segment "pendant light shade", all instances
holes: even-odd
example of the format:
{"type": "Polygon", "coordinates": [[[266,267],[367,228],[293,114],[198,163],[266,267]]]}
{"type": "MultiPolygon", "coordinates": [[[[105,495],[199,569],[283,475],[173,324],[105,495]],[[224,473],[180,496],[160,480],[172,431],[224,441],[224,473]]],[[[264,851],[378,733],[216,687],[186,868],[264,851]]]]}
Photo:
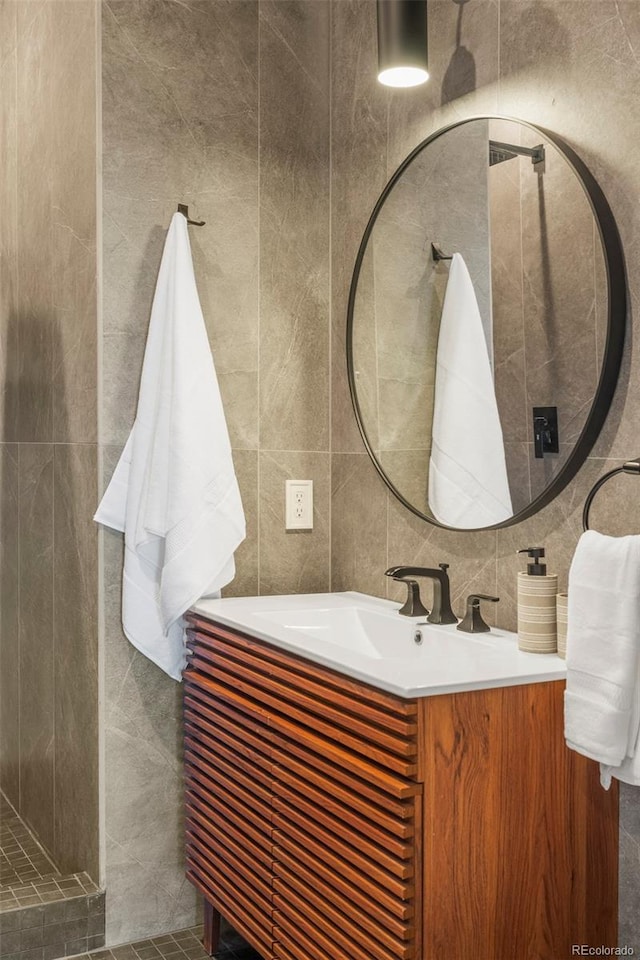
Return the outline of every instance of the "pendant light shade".
{"type": "Polygon", "coordinates": [[[378,62],[378,80],[385,85],[396,87],[411,87],[423,83],[429,78],[428,67],[427,34],[427,0],[377,0],[378,62]]]}

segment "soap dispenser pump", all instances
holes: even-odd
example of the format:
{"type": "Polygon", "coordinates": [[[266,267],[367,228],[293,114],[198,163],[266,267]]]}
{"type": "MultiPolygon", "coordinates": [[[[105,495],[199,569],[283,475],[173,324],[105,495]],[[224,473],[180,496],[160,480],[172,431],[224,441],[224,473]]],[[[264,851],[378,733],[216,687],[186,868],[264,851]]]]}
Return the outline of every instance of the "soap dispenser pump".
{"type": "Polygon", "coordinates": [[[527,575],[532,576],[544,576],[546,573],[546,564],[540,562],[541,558],[544,558],[545,554],[545,548],[525,548],[518,551],[518,553],[526,553],[532,560],[528,561],[527,570],[527,575]]]}
{"type": "Polygon", "coordinates": [[[518,572],[517,613],[518,645],[521,650],[533,653],[554,653],[557,649],[556,596],[558,588],[558,575],[547,575],[547,566],[542,560],[545,556],[545,549],[541,547],[522,548],[518,553],[525,553],[529,558],[526,572],[518,572]]]}

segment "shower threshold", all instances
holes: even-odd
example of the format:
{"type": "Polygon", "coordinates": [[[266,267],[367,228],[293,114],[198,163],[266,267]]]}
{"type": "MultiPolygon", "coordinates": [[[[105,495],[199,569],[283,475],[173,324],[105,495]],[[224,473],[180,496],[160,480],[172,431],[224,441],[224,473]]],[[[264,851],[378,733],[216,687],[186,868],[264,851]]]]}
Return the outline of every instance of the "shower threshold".
{"type": "Polygon", "coordinates": [[[81,954],[100,948],[104,943],[104,894],[86,873],[63,874],[58,868],[4,795],[0,792],[0,960],[47,960],[81,954]]]}

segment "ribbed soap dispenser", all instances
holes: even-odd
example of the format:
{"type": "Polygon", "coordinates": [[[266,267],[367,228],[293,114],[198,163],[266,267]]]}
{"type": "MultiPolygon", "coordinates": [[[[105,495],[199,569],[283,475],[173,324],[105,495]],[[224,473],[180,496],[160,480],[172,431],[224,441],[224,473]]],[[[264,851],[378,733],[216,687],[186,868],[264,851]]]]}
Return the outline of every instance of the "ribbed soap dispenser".
{"type": "Polygon", "coordinates": [[[534,653],[554,653],[557,648],[556,597],[558,586],[558,575],[548,575],[546,564],[541,562],[545,555],[545,548],[525,548],[517,552],[527,554],[529,559],[526,573],[518,572],[517,615],[518,646],[521,650],[534,653]]]}

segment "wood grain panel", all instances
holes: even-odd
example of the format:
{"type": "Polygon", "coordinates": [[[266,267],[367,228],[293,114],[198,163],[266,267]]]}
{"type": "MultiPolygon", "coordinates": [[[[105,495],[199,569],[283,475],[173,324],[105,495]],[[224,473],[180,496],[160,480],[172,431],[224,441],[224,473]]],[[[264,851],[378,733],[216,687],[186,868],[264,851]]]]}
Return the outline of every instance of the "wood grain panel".
{"type": "MultiPolygon", "coordinates": [[[[364,853],[375,858],[389,854],[396,859],[405,860],[413,857],[414,845],[406,839],[398,839],[392,818],[386,818],[390,824],[389,831],[377,825],[373,818],[379,816],[366,802],[360,798],[342,803],[332,797],[330,784],[322,790],[297,777],[292,776],[286,768],[275,767],[273,803],[277,810],[280,799],[304,812],[346,839],[352,838],[352,842],[364,853]]],[[[399,829],[410,831],[414,827],[412,822],[400,821],[399,829]]]]}
{"type": "Polygon", "coordinates": [[[332,725],[318,720],[312,729],[305,724],[303,712],[284,704],[276,698],[265,695],[257,700],[252,698],[252,692],[245,683],[243,690],[237,682],[218,682],[208,675],[200,674],[189,668],[185,673],[186,689],[195,692],[212,705],[218,702],[241,714],[247,715],[291,739],[303,743],[334,763],[358,774],[398,797],[406,796],[407,780],[414,778],[417,768],[417,763],[375,748],[373,744],[348,737],[342,730],[336,731],[332,725]]]}
{"type": "Polygon", "coordinates": [[[455,956],[457,960],[475,960],[480,943],[487,960],[511,960],[515,957],[552,959],[571,955],[571,943],[615,944],[615,913],[611,884],[616,872],[617,798],[596,786],[595,765],[569,752],[564,745],[562,715],[563,683],[547,683],[473,692],[426,699],[422,702],[422,720],[425,730],[426,768],[432,772],[425,785],[424,924],[424,956],[455,956]],[[588,930],[594,939],[585,939],[588,930]]]}
{"type": "Polygon", "coordinates": [[[323,718],[340,729],[357,734],[365,740],[374,742],[401,756],[411,756],[416,754],[416,724],[397,720],[397,725],[401,727],[399,733],[389,732],[379,721],[384,721],[384,715],[364,706],[360,709],[363,716],[353,714],[354,703],[350,703],[351,710],[347,711],[340,704],[336,707],[326,699],[327,690],[320,688],[320,696],[314,695],[319,686],[309,689],[306,684],[304,689],[294,686],[295,679],[289,671],[273,667],[269,673],[263,673],[254,662],[236,659],[230,656],[226,644],[219,642],[217,654],[205,659],[199,652],[191,658],[191,666],[215,679],[220,679],[222,670],[240,683],[250,678],[251,688],[274,694],[280,701],[300,707],[307,723],[315,722],[314,717],[323,718]]]}
{"type": "Polygon", "coordinates": [[[248,857],[244,844],[236,837],[222,831],[215,827],[209,831],[202,830],[193,820],[187,820],[186,827],[187,849],[190,857],[195,849],[204,857],[218,864],[220,860],[224,860],[233,871],[248,878],[250,882],[255,882],[257,886],[263,893],[270,888],[272,871],[269,866],[256,857],[248,857]]]}
{"type": "Polygon", "coordinates": [[[187,863],[189,868],[203,870],[215,884],[232,890],[235,898],[240,902],[251,903],[263,917],[270,918],[272,894],[270,884],[263,881],[256,872],[243,865],[226,848],[220,849],[220,856],[213,855],[205,843],[188,832],[187,849],[187,863]]]}
{"type": "Polygon", "coordinates": [[[418,766],[394,758],[392,771],[375,762],[372,750],[370,756],[365,756],[347,748],[343,740],[320,735],[317,731],[293,722],[283,715],[271,715],[270,726],[273,732],[272,742],[294,751],[292,744],[297,743],[307,754],[309,763],[315,763],[317,757],[328,761],[333,767],[342,769],[362,779],[397,799],[403,799],[413,795],[420,787],[411,782],[418,766]],[[278,739],[277,735],[282,733],[283,737],[278,739]]]}
{"type": "Polygon", "coordinates": [[[394,803],[380,791],[371,788],[365,781],[323,762],[303,763],[286,751],[273,748],[273,758],[277,763],[277,783],[293,788],[328,805],[339,816],[343,807],[367,818],[367,831],[371,823],[405,840],[415,834],[415,826],[413,820],[415,808],[413,798],[409,801],[394,803]]]}
{"type": "Polygon", "coordinates": [[[272,758],[269,744],[255,736],[237,728],[230,730],[227,720],[208,717],[198,710],[190,708],[189,704],[185,704],[184,717],[185,725],[189,726],[191,734],[197,739],[201,739],[206,743],[211,743],[208,737],[223,744],[224,749],[231,750],[244,761],[251,765],[257,765],[268,771],[272,770],[272,758]]]}
{"type": "MultiPolygon", "coordinates": [[[[417,734],[417,723],[415,716],[408,718],[396,708],[393,712],[375,705],[357,693],[357,687],[346,692],[339,687],[327,683],[327,675],[318,671],[310,676],[308,672],[304,676],[295,670],[293,658],[289,656],[281,656],[276,659],[264,657],[265,646],[240,642],[238,637],[212,639],[209,647],[202,643],[198,634],[188,637],[187,648],[193,655],[189,660],[196,668],[199,660],[214,664],[222,657],[227,663],[250,669],[258,674],[281,682],[289,688],[291,696],[305,695],[305,702],[315,701],[314,711],[324,713],[330,704],[339,709],[341,725],[351,721],[364,729],[363,721],[374,724],[382,730],[392,731],[404,738],[415,738],[417,734]]],[[[334,710],[330,716],[337,717],[338,713],[334,710]]]]}
{"type": "Polygon", "coordinates": [[[311,833],[313,837],[337,850],[356,867],[364,872],[375,869],[375,876],[380,870],[402,879],[414,877],[413,845],[404,845],[401,859],[389,852],[387,844],[373,842],[365,838],[361,832],[342,820],[325,813],[293,792],[280,794],[281,785],[276,783],[275,788],[277,795],[272,798],[273,824],[281,824],[282,820],[276,815],[280,814],[311,833]]]}
{"type": "Polygon", "coordinates": [[[246,926],[252,888],[269,935],[263,933],[262,945],[272,938],[276,915],[274,899],[278,894],[283,929],[292,921],[297,930],[285,932],[294,955],[336,960],[414,960],[414,895],[416,882],[414,813],[420,785],[410,779],[417,768],[416,716],[392,698],[360,704],[333,685],[290,669],[289,658],[261,659],[258,644],[236,644],[214,636],[205,651],[199,634],[190,636],[190,664],[185,673],[185,762],[187,773],[186,812],[187,863],[191,874],[218,894],[214,904],[226,917],[231,908],[246,926]],[[281,846],[284,852],[277,866],[274,859],[281,846]]]}
{"type": "Polygon", "coordinates": [[[189,666],[183,673],[184,690],[211,710],[235,717],[242,726],[252,727],[257,731],[262,729],[268,725],[269,713],[260,703],[242,695],[234,694],[233,690],[214,683],[211,678],[189,666]]]}
{"type": "Polygon", "coordinates": [[[279,939],[274,945],[274,956],[280,960],[313,960],[310,954],[303,950],[300,946],[289,939],[283,931],[278,930],[279,935],[279,939]]]}
{"type": "MultiPolygon", "coordinates": [[[[274,926],[274,937],[276,941],[274,948],[274,954],[280,943],[284,944],[286,949],[297,960],[328,960],[324,947],[318,945],[301,930],[296,930],[291,923],[285,920],[287,927],[274,926]]],[[[337,955],[332,954],[332,960],[337,955]]]]}
{"type": "Polygon", "coordinates": [[[245,709],[238,709],[232,704],[223,701],[213,695],[206,685],[206,678],[201,678],[196,674],[186,674],[183,686],[185,695],[184,703],[186,708],[189,708],[220,726],[228,730],[239,734],[250,743],[258,744],[263,753],[268,755],[270,742],[266,739],[267,727],[267,718],[258,718],[253,715],[251,707],[246,704],[241,704],[245,709]],[[201,680],[205,681],[202,685],[201,680]]]}
{"type": "Polygon", "coordinates": [[[245,744],[244,748],[232,738],[227,736],[217,737],[213,735],[215,728],[211,725],[205,726],[204,721],[200,721],[196,718],[185,715],[184,731],[186,740],[191,749],[205,756],[212,754],[221,759],[245,774],[258,777],[268,785],[271,781],[273,765],[271,759],[245,744]],[[207,747],[206,753],[202,748],[207,747]]]}
{"type": "Polygon", "coordinates": [[[228,829],[232,836],[245,844],[252,857],[261,859],[265,862],[271,862],[270,828],[268,824],[263,824],[254,817],[252,822],[244,819],[231,808],[219,808],[215,810],[206,804],[196,795],[188,791],[186,797],[186,811],[188,819],[213,836],[212,828],[228,829]]]}
{"type": "MultiPolygon", "coordinates": [[[[330,760],[320,753],[323,745],[316,740],[302,742],[283,736],[271,729],[268,735],[273,746],[272,757],[281,766],[287,768],[318,785],[328,784],[336,796],[351,796],[355,801],[361,797],[366,801],[370,801],[372,808],[378,807],[385,812],[398,830],[411,829],[410,825],[400,826],[397,822],[413,818],[413,805],[410,799],[422,791],[422,786],[418,783],[389,774],[376,768],[362,766],[356,757],[348,770],[349,755],[343,756],[334,746],[330,760]]],[[[381,822],[376,815],[376,822],[381,822]]],[[[402,836],[410,834],[398,833],[402,836]]]]}
{"type": "Polygon", "coordinates": [[[217,886],[208,873],[193,865],[188,865],[186,877],[204,896],[208,902],[212,904],[265,960],[271,960],[273,953],[272,925],[270,919],[254,913],[250,902],[241,902],[235,899],[228,883],[217,877],[217,886]]]}
{"type": "Polygon", "coordinates": [[[309,823],[305,815],[292,808],[285,808],[280,812],[274,808],[272,820],[274,828],[273,836],[276,842],[282,842],[282,833],[285,832],[300,844],[306,844],[310,852],[338,870],[348,870],[353,881],[357,883],[367,879],[379,885],[383,891],[401,900],[411,899],[415,891],[411,879],[413,872],[413,863],[409,862],[403,863],[405,878],[390,872],[376,862],[357,852],[353,846],[344,842],[324,828],[309,823]]]}
{"type": "Polygon", "coordinates": [[[218,755],[198,741],[191,739],[186,743],[185,754],[185,760],[188,764],[201,770],[215,782],[219,776],[231,792],[244,790],[255,794],[267,804],[270,804],[269,777],[256,769],[253,776],[244,773],[222,757],[218,755]]]}
{"type": "Polygon", "coordinates": [[[281,863],[274,870],[273,891],[279,893],[286,900],[289,895],[294,893],[311,904],[345,932],[351,934],[360,927],[362,942],[367,943],[372,955],[383,959],[408,955],[413,951],[407,944],[408,940],[413,939],[415,931],[414,926],[407,926],[405,938],[400,939],[395,937],[383,926],[377,922],[370,912],[362,910],[349,898],[334,899],[323,886],[312,886],[298,874],[289,870],[281,863]]]}
{"type": "Polygon", "coordinates": [[[376,762],[406,776],[409,768],[415,773],[416,765],[408,759],[416,756],[417,748],[415,741],[384,733],[378,728],[347,718],[327,705],[317,710],[318,702],[301,693],[295,695],[287,686],[257,673],[246,666],[222,658],[214,665],[194,657],[192,666],[218,684],[261,704],[269,711],[279,711],[302,726],[308,727],[345,745],[354,752],[370,758],[376,762]]]}
{"type": "Polygon", "coordinates": [[[286,914],[278,910],[273,910],[273,918],[276,927],[280,926],[285,929],[293,940],[299,943],[309,952],[320,960],[363,960],[362,956],[354,954],[338,945],[335,940],[329,937],[316,928],[300,913],[290,906],[286,914]]]}
{"type": "Polygon", "coordinates": [[[333,689],[359,701],[369,703],[401,717],[416,717],[418,712],[417,701],[404,699],[346,676],[325,666],[321,666],[278,648],[268,643],[209,622],[195,615],[189,615],[188,619],[194,630],[199,632],[198,641],[205,647],[213,648],[212,639],[221,638],[234,643],[238,649],[255,654],[272,663],[283,664],[302,678],[317,680],[329,689],[333,689]]]}
{"type": "Polygon", "coordinates": [[[375,899],[369,886],[357,887],[350,881],[340,876],[320,861],[316,860],[288,838],[285,845],[275,845],[273,851],[275,859],[273,870],[276,876],[280,875],[282,866],[311,885],[315,884],[327,890],[327,895],[337,900],[348,898],[366,912],[370,913],[373,919],[400,940],[410,939],[413,934],[415,927],[413,919],[415,912],[413,903],[394,899],[384,902],[375,899]]]}
{"type": "Polygon", "coordinates": [[[274,919],[287,915],[295,923],[300,923],[300,917],[309,925],[305,929],[315,931],[314,940],[322,942],[321,938],[325,937],[333,941],[353,960],[409,960],[413,960],[413,944],[399,944],[391,951],[375,940],[352,920],[344,925],[336,923],[337,912],[326,913],[323,908],[319,909],[311,902],[299,896],[296,891],[281,884],[276,884],[280,888],[273,891],[274,919]]]}
{"type": "Polygon", "coordinates": [[[188,787],[212,805],[214,803],[222,809],[236,810],[251,823],[271,822],[271,805],[265,803],[254,795],[238,794],[237,789],[234,784],[232,791],[227,789],[226,778],[218,778],[215,783],[200,770],[190,764],[186,769],[186,780],[188,787]]]}
{"type": "Polygon", "coordinates": [[[326,878],[327,873],[336,875],[352,887],[365,892],[369,897],[376,898],[378,903],[391,913],[408,920],[413,914],[413,906],[411,899],[415,890],[410,884],[382,875],[380,883],[367,874],[354,870],[350,863],[324,845],[313,840],[289,821],[285,821],[276,814],[274,818],[274,828],[273,837],[275,845],[274,850],[281,847],[290,853],[302,864],[306,864],[312,871],[326,878]]]}

